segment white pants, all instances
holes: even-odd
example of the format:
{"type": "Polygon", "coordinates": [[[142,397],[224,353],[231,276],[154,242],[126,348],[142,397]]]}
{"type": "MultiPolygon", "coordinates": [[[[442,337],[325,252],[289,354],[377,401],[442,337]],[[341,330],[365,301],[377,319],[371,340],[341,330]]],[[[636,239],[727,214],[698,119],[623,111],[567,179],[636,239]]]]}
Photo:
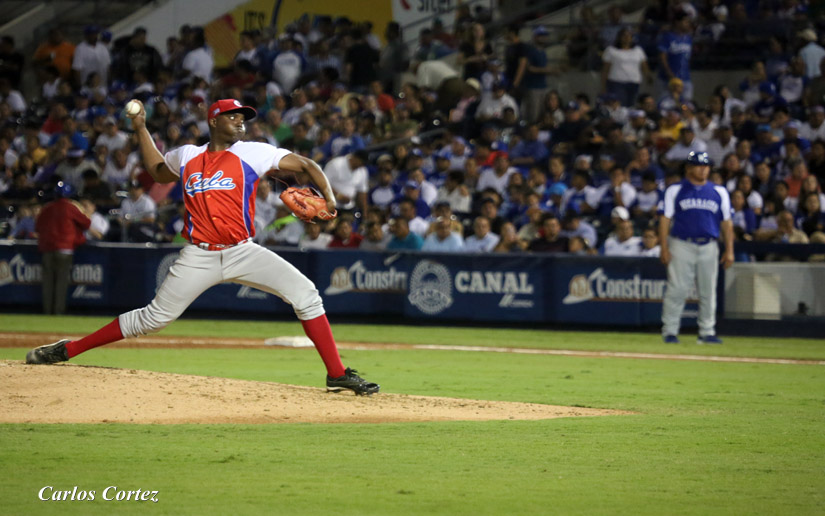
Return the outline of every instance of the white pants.
{"type": "Polygon", "coordinates": [[[208,251],[193,245],[185,246],[149,305],[120,315],[119,322],[124,337],[132,337],[157,332],[179,317],[188,306],[203,292],[216,284],[230,282],[249,286],[277,296],[291,305],[300,320],[314,319],[324,314],[322,300],[314,284],[294,266],[273,252],[257,244],[250,242],[219,251],[208,251]]]}
{"type": "Polygon", "coordinates": [[[670,237],[668,241],[671,258],[668,268],[668,282],[663,304],[662,324],[662,335],[678,335],[684,305],[692,287],[697,286],[699,305],[698,325],[700,336],[715,335],[716,290],[718,275],[719,246],[716,241],[701,245],[670,237]]]}

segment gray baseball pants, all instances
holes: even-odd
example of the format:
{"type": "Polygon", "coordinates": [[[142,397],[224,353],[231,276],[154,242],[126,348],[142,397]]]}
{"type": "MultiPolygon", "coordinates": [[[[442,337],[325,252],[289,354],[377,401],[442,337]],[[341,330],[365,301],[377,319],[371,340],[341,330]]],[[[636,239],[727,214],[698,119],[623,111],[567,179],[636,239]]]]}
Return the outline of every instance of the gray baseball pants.
{"type": "Polygon", "coordinates": [[[298,318],[302,320],[314,319],[325,313],[320,295],[312,282],[290,263],[273,252],[257,244],[250,242],[219,251],[205,250],[193,245],[186,245],[175,262],[149,305],[120,315],[119,320],[121,330],[125,338],[157,332],[179,317],[188,306],[203,292],[216,284],[230,282],[249,286],[277,296],[292,306],[298,318]]]}
{"type": "Polygon", "coordinates": [[[716,240],[701,245],[670,237],[668,241],[671,258],[668,268],[668,281],[663,304],[662,325],[662,335],[678,335],[684,306],[692,287],[696,284],[699,301],[699,313],[698,318],[699,336],[715,335],[716,293],[719,262],[719,248],[716,240]]]}

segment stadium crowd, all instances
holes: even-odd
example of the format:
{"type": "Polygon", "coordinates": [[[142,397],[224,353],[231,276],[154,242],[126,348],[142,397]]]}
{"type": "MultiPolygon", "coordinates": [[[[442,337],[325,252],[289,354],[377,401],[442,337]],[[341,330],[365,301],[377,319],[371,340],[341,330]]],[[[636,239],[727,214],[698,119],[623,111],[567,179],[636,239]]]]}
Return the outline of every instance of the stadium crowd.
{"type": "Polygon", "coordinates": [[[147,107],[147,124],[162,152],[186,143],[203,144],[208,138],[206,107],[218,98],[235,98],[258,109],[258,118],[247,124],[247,139],[270,143],[310,157],[322,166],[337,196],[341,215],[329,225],[301,223],[284,208],[277,195],[287,184],[263,179],[257,189],[256,240],[264,244],[319,248],[397,249],[448,252],[558,252],[631,256],[659,256],[655,222],[664,187],[681,180],[683,161],[690,151],[707,151],[714,163],[711,180],[730,190],[736,239],[770,242],[825,242],[825,54],[818,24],[803,0],[667,2],[646,12],[642,24],[624,23],[621,8],[611,8],[603,23],[584,8],[581,23],[560,38],[573,65],[592,54],[581,47],[597,42],[602,92],[596,99],[582,93],[563,99],[553,86],[564,79],[564,68],[549,60],[545,51],[553,28],[512,26],[491,35],[484,30],[490,14],[460,5],[453,28],[438,21],[420,32],[417,47],[404,44],[399,23],[388,23],[381,42],[370,23],[305,15],[276,37],[255,30],[240,34],[240,48],[230,68],[217,69],[202,28],[184,26],[159,50],[147,44],[145,28],[116,40],[96,26],[86,26],[83,41],[73,45],[55,27],[31,57],[21,55],[8,35],[0,43],[0,202],[3,208],[0,236],[12,239],[37,238],[36,220],[43,205],[57,196],[76,197],[92,222],[87,239],[139,242],[182,242],[183,209],[181,184],[157,185],[143,169],[123,106],[131,98],[140,98],[147,107]],[[784,21],[792,37],[773,36],[757,52],[738,89],[719,85],[708,98],[695,98],[691,74],[692,56],[712,42],[734,37],[750,12],[784,21]],[[36,71],[39,91],[22,93],[19,88],[25,65],[36,71]]]}

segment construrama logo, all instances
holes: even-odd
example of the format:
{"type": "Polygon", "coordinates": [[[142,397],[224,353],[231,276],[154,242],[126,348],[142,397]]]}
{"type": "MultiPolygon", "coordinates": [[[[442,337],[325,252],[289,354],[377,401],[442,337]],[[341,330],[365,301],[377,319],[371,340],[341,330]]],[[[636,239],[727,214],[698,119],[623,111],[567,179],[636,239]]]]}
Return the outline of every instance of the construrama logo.
{"type": "MultiPolygon", "coordinates": [[[[629,278],[611,278],[605,273],[603,268],[598,268],[589,275],[582,274],[572,277],[569,283],[569,294],[562,300],[563,304],[574,304],[589,301],[659,301],[663,299],[667,281],[663,279],[643,279],[638,273],[629,278]]],[[[695,287],[689,294],[689,300],[696,299],[695,287]]]]}
{"type": "Polygon", "coordinates": [[[335,295],[350,292],[402,292],[406,289],[407,273],[390,266],[388,270],[368,270],[363,261],[359,260],[349,267],[338,267],[331,273],[330,286],[325,289],[324,295],[335,295]]]}

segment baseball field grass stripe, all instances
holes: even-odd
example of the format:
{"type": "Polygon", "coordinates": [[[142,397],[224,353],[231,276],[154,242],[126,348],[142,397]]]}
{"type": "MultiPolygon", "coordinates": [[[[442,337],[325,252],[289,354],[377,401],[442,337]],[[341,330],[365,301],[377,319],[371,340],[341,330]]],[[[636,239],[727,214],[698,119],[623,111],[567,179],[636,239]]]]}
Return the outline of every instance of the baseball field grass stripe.
{"type": "MultiPolygon", "coordinates": [[[[825,360],[825,347],[820,339],[787,339],[725,336],[725,344],[721,346],[696,346],[693,339],[685,338],[682,344],[663,346],[659,333],[596,331],[592,332],[554,331],[538,329],[473,328],[408,325],[381,325],[343,324],[333,320],[333,331],[337,341],[355,343],[394,343],[414,345],[444,345],[524,348],[676,354],[750,357],[807,360],[825,360]]],[[[157,335],[165,337],[185,336],[193,337],[260,338],[303,335],[303,330],[298,322],[220,320],[210,319],[183,319],[176,321],[157,335]]],[[[36,332],[74,334],[84,335],[111,321],[111,317],[21,315],[15,314],[0,314],[0,330],[7,332],[36,332]]]]}
{"type": "MultiPolygon", "coordinates": [[[[608,408],[631,411],[638,415],[548,420],[347,425],[0,425],[0,462],[9,473],[0,487],[5,514],[219,514],[325,515],[330,513],[367,515],[636,514],[642,515],[821,514],[825,508],[825,435],[821,432],[825,408],[825,377],[819,367],[774,364],[620,359],[569,356],[401,349],[395,350],[343,350],[344,357],[381,381],[386,392],[608,408]],[[154,505],[38,501],[37,491],[47,485],[103,490],[109,485],[159,490],[160,503],[154,505]],[[343,465],[349,473],[331,478],[332,460],[343,465]]],[[[318,355],[307,349],[99,349],[77,358],[82,364],[319,386],[318,355]]],[[[2,348],[0,359],[19,359],[26,349],[2,348]]],[[[627,348],[638,347],[633,337],[625,336],[627,348]]]]}
{"type": "Polygon", "coordinates": [[[740,357],[709,356],[681,354],[665,354],[621,352],[612,352],[604,351],[594,352],[566,350],[532,349],[499,347],[428,345],[415,345],[413,349],[456,351],[487,352],[564,356],[645,359],[680,360],[739,363],[756,363],[796,365],[825,365],[825,361],[813,360],[771,359],[762,358],[740,357]]]}

